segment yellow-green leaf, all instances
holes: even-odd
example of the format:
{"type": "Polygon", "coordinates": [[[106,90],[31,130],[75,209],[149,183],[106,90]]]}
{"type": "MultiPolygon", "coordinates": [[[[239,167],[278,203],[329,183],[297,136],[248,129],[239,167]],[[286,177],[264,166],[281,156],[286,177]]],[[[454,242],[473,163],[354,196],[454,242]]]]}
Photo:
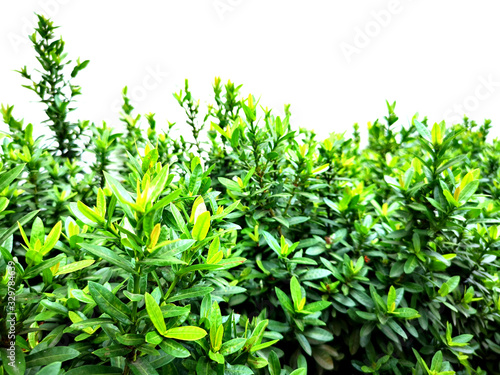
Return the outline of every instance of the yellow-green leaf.
{"type": "Polygon", "coordinates": [[[55,276],[63,274],[71,273],[87,267],[91,265],[96,261],[94,260],[81,260],[83,261],[79,261],[68,264],[64,266],[59,269],[55,276]]]}
{"type": "Polygon", "coordinates": [[[86,217],[93,222],[97,223],[101,223],[105,220],[97,214],[83,203],[81,201],[77,201],[77,206],[80,212],[86,217]]]}
{"type": "Polygon", "coordinates": [[[202,197],[203,196],[199,196],[195,201],[192,206],[192,210],[189,222],[192,224],[195,223],[199,215],[204,212],[207,211],[206,206],[202,197]]]}
{"type": "Polygon", "coordinates": [[[395,288],[392,286],[391,286],[388,294],[387,303],[387,307],[389,312],[390,312],[394,311],[395,307],[395,302],[397,298],[397,294],[395,288]]]}
{"type": "Polygon", "coordinates": [[[210,330],[210,340],[212,347],[215,352],[218,352],[222,345],[222,341],[224,329],[222,324],[216,328],[212,324],[212,328],[210,330]]]}
{"type": "Polygon", "coordinates": [[[179,340],[188,341],[195,341],[203,338],[208,334],[205,330],[199,327],[191,326],[184,326],[182,327],[178,327],[167,330],[164,334],[165,337],[179,340]]]}
{"type": "Polygon", "coordinates": [[[206,238],[208,232],[210,227],[210,218],[211,216],[209,211],[206,211],[201,214],[198,217],[196,221],[192,231],[192,235],[193,239],[200,241],[206,238]]]}
{"type": "Polygon", "coordinates": [[[62,229],[62,223],[60,220],[52,229],[49,234],[45,240],[45,242],[41,251],[42,255],[44,255],[48,253],[56,244],[60,237],[62,229]]]}
{"type": "Polygon", "coordinates": [[[322,165],[316,168],[312,171],[312,174],[317,174],[323,172],[327,170],[329,166],[329,164],[326,164],[322,165]]]}
{"type": "Polygon", "coordinates": [[[161,231],[161,227],[160,223],[157,223],[151,232],[150,239],[150,243],[148,247],[150,249],[154,248],[156,245],[158,241],[161,231]]]}
{"type": "Polygon", "coordinates": [[[438,123],[434,123],[431,133],[432,137],[432,141],[434,145],[440,145],[442,142],[442,136],[441,127],[438,123]]]}
{"type": "Polygon", "coordinates": [[[106,202],[104,193],[102,189],[100,187],[97,194],[97,202],[96,200],[97,210],[98,212],[100,217],[104,218],[106,213],[106,202]]]}
{"type": "Polygon", "coordinates": [[[24,240],[26,245],[29,247],[30,243],[20,223],[18,221],[18,226],[23,239],[24,240]]]}
{"type": "Polygon", "coordinates": [[[153,324],[159,333],[167,337],[166,334],[166,326],[161,309],[154,299],[151,294],[145,292],[145,301],[147,313],[151,320],[153,324]]]}

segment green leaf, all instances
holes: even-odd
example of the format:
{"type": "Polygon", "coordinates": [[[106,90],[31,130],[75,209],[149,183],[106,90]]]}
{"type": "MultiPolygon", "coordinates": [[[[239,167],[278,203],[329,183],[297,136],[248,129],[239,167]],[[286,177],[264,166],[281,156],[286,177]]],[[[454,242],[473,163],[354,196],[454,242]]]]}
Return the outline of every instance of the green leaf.
{"type": "Polygon", "coordinates": [[[24,375],[26,370],[26,365],[24,351],[23,353],[22,348],[15,344],[14,353],[8,352],[6,348],[0,348],[0,354],[2,361],[3,368],[7,373],[9,375],[24,375]]]}
{"type": "Polygon", "coordinates": [[[30,267],[26,269],[26,271],[23,276],[23,279],[29,279],[36,276],[41,275],[41,273],[45,270],[50,268],[62,261],[66,257],[65,254],[61,254],[53,258],[50,258],[33,267],[30,267]]]}
{"type": "Polygon", "coordinates": [[[239,351],[245,345],[246,339],[244,338],[236,338],[223,343],[219,351],[224,356],[232,354],[239,351]]]}
{"type": "Polygon", "coordinates": [[[213,270],[218,269],[222,267],[222,265],[218,264],[198,264],[187,267],[186,267],[178,271],[177,274],[178,276],[182,276],[188,273],[196,271],[209,270],[213,270]]]}
{"type": "Polygon", "coordinates": [[[331,302],[327,301],[318,301],[307,305],[304,307],[304,311],[306,311],[312,313],[316,312],[321,311],[327,308],[331,305],[331,302]]]}
{"type": "Polygon", "coordinates": [[[415,255],[411,255],[407,260],[404,265],[404,272],[407,274],[411,274],[415,269],[418,265],[418,260],[416,256],[415,255]]]}
{"type": "Polygon", "coordinates": [[[81,290],[77,289],[72,289],[71,292],[72,296],[78,300],[78,301],[83,302],[89,304],[93,304],[94,302],[92,298],[81,290]]]}
{"type": "Polygon", "coordinates": [[[122,208],[128,217],[132,218],[135,216],[129,206],[129,204],[134,202],[130,195],[123,187],[119,182],[106,172],[104,171],[104,175],[107,182],[114,194],[120,203],[122,208]]]}
{"type": "Polygon", "coordinates": [[[207,332],[203,329],[199,327],[193,326],[181,326],[183,327],[178,327],[167,330],[164,335],[165,337],[179,340],[190,341],[195,341],[201,339],[207,335],[207,332]]]}
{"type": "Polygon", "coordinates": [[[200,241],[204,240],[206,237],[210,227],[210,216],[211,216],[209,211],[206,211],[201,214],[198,217],[196,221],[192,231],[192,235],[193,239],[200,241]]]}
{"type": "Polygon", "coordinates": [[[274,216],[273,219],[277,221],[282,225],[287,228],[290,226],[288,220],[280,216],[274,216]]]}
{"type": "Polygon", "coordinates": [[[268,367],[270,375],[280,375],[281,371],[281,365],[279,359],[277,355],[274,351],[271,351],[268,358],[269,367],[268,367]]]}
{"type": "Polygon", "coordinates": [[[211,350],[209,352],[209,358],[218,363],[222,365],[223,365],[225,361],[224,356],[219,353],[216,353],[211,350]]]}
{"type": "Polygon", "coordinates": [[[76,329],[83,329],[89,327],[93,327],[99,325],[107,324],[111,324],[115,323],[111,319],[107,318],[93,318],[91,319],[83,320],[78,322],[74,322],[70,327],[76,329]]]}
{"type": "Polygon", "coordinates": [[[460,276],[453,276],[445,283],[442,286],[438,291],[439,295],[443,297],[452,292],[458,285],[460,281],[460,276]]]}
{"type": "Polygon", "coordinates": [[[296,277],[294,275],[291,280],[290,285],[291,293],[293,302],[296,310],[300,310],[299,309],[298,307],[302,299],[302,294],[301,287],[296,277]]]}
{"type": "Polygon", "coordinates": [[[279,288],[275,287],[275,291],[279,301],[280,301],[281,305],[281,307],[287,310],[291,313],[293,314],[294,313],[294,309],[292,303],[292,302],[286,294],[282,291],[279,288]]]}
{"type": "Polygon", "coordinates": [[[295,335],[300,345],[305,352],[310,356],[312,355],[312,350],[310,345],[306,337],[302,334],[301,333],[295,332],[295,335]]]}
{"type": "Polygon", "coordinates": [[[465,155],[459,155],[455,157],[454,157],[443,164],[436,170],[436,173],[439,174],[456,164],[457,164],[463,161],[463,160],[467,158],[467,156],[465,155]]]}
{"type": "Polygon", "coordinates": [[[96,227],[98,226],[97,221],[90,220],[88,217],[81,212],[76,202],[70,202],[68,206],[69,210],[72,214],[72,215],[85,224],[91,227],[96,227]]]}
{"type": "Polygon", "coordinates": [[[281,248],[277,241],[271,234],[266,231],[262,231],[262,233],[267,243],[272,250],[276,252],[278,256],[281,256],[281,248]]]}
{"type": "MultiPolygon", "coordinates": [[[[59,373],[61,369],[62,362],[55,362],[51,364],[43,367],[40,371],[38,371],[36,375],[50,375],[59,374],[59,373]]],[[[72,370],[68,372],[64,374],[69,374],[71,375],[72,370]]],[[[73,375],[75,375],[75,372],[73,372],[73,375]]]]}
{"type": "Polygon", "coordinates": [[[159,344],[163,341],[163,337],[159,335],[156,331],[151,331],[147,333],[145,337],[145,341],[148,343],[155,345],[155,346],[159,344]]]}
{"type": "Polygon", "coordinates": [[[250,353],[256,352],[257,351],[262,350],[269,347],[273,345],[279,341],[279,339],[275,339],[277,340],[274,340],[266,342],[256,345],[252,346],[251,350],[250,348],[250,353]]]}
{"type": "Polygon", "coordinates": [[[43,300],[39,303],[41,303],[41,305],[50,310],[61,314],[66,315],[68,314],[68,308],[61,304],[57,302],[53,302],[49,300],[43,300]]]}
{"type": "Polygon", "coordinates": [[[162,350],[169,355],[170,355],[175,358],[186,358],[190,356],[191,354],[183,345],[173,340],[169,339],[164,339],[159,345],[162,350]]]}
{"type": "Polygon", "coordinates": [[[316,266],[317,264],[318,263],[314,260],[309,258],[298,257],[294,257],[294,258],[285,260],[289,263],[300,264],[307,265],[311,265],[316,266]]]}
{"type": "Polygon", "coordinates": [[[74,349],[67,347],[59,346],[41,350],[35,353],[31,354],[26,357],[26,367],[29,368],[48,365],[55,362],[62,362],[70,360],[80,355],[80,352],[74,349]]]}
{"type": "Polygon", "coordinates": [[[191,248],[193,244],[195,244],[197,240],[189,239],[179,239],[172,241],[165,241],[156,245],[152,252],[150,256],[160,257],[164,258],[165,254],[169,256],[173,256],[183,252],[191,248]]]}
{"type": "Polygon", "coordinates": [[[145,295],[145,303],[147,312],[150,319],[156,329],[160,334],[164,335],[166,331],[166,326],[161,309],[154,299],[150,294],[146,292],[145,295]]]}
{"type": "MultiPolygon", "coordinates": [[[[17,223],[13,225],[10,228],[3,232],[2,233],[0,237],[0,244],[2,244],[15,232],[19,229],[19,227],[17,223]]],[[[19,220],[18,219],[18,223],[22,226],[26,224],[30,221],[38,214],[40,210],[36,210],[24,216],[19,220]]]]}
{"type": "Polygon", "coordinates": [[[417,130],[421,137],[430,142],[432,142],[432,137],[431,133],[427,127],[427,126],[419,122],[418,120],[414,119],[414,124],[417,130]]]}
{"type": "Polygon", "coordinates": [[[172,203],[170,203],[170,211],[171,211],[175,221],[180,230],[187,234],[188,234],[188,232],[186,224],[184,218],[183,218],[181,213],[177,207],[172,203]]]}
{"type": "Polygon", "coordinates": [[[429,369],[427,365],[420,355],[419,354],[413,347],[412,349],[417,359],[419,364],[429,373],[429,369]]]}
{"type": "Polygon", "coordinates": [[[450,346],[464,346],[468,344],[470,340],[472,340],[474,336],[471,334],[463,334],[452,338],[452,345],[450,346]],[[458,344],[464,344],[462,345],[456,345],[458,344]]]}
{"type": "Polygon", "coordinates": [[[96,261],[94,260],[81,260],[83,261],[74,262],[61,267],[60,267],[58,271],[54,276],[70,273],[80,270],[87,267],[91,265],[96,261]]]}
{"type": "Polygon", "coordinates": [[[139,262],[141,264],[160,267],[170,266],[174,264],[185,264],[187,263],[175,257],[171,256],[163,256],[162,258],[152,257],[144,259],[139,262]]]}
{"type": "Polygon", "coordinates": [[[212,218],[214,220],[221,219],[225,217],[230,213],[235,210],[238,205],[240,204],[240,200],[233,202],[230,206],[226,207],[222,212],[222,213],[214,215],[212,218]]]}
{"type": "Polygon", "coordinates": [[[2,192],[11,182],[15,180],[22,171],[24,168],[25,164],[22,164],[7,171],[0,174],[0,192],[2,192]]]}
{"type": "Polygon", "coordinates": [[[167,301],[168,302],[173,302],[190,298],[201,297],[206,295],[214,291],[214,287],[193,287],[191,288],[185,289],[180,291],[174,295],[169,297],[167,301]]]}
{"type": "Polygon", "coordinates": [[[368,322],[364,324],[363,325],[360,330],[360,346],[364,348],[365,347],[371,342],[371,334],[374,329],[377,325],[373,322],[368,322]]]}
{"type": "Polygon", "coordinates": [[[384,311],[386,311],[386,304],[377,292],[374,286],[372,285],[370,285],[370,292],[372,299],[375,303],[375,305],[379,308],[384,311]]]}
{"type": "Polygon", "coordinates": [[[249,183],[250,179],[254,173],[256,168],[254,167],[252,167],[247,173],[243,180],[243,183],[245,187],[248,183],[249,183]]]}
{"type": "Polygon", "coordinates": [[[257,325],[253,331],[251,337],[247,339],[246,343],[244,347],[244,350],[249,350],[257,343],[261,340],[264,334],[264,332],[269,323],[269,320],[261,320],[257,325]]]}
{"type": "Polygon", "coordinates": [[[164,207],[172,202],[179,197],[182,191],[181,189],[176,190],[160,200],[161,201],[156,202],[151,209],[146,212],[146,214],[150,212],[150,211],[154,211],[159,210],[159,209],[164,207]]]}
{"type": "Polygon", "coordinates": [[[7,207],[10,201],[6,198],[4,197],[0,197],[0,212],[3,212],[7,207]]]}
{"type": "MultiPolygon", "coordinates": [[[[79,366],[68,371],[64,375],[109,375],[107,374],[119,375],[123,374],[123,370],[121,368],[109,366],[99,365],[86,365],[82,366],[79,366]]],[[[55,372],[50,374],[53,375],[58,374],[55,372]]],[[[36,374],[39,375],[40,373],[36,374]]]]}
{"type": "Polygon", "coordinates": [[[139,358],[135,361],[128,362],[128,364],[131,370],[134,375],[159,375],[158,373],[147,360],[146,358],[142,357],[140,358],[139,358]]]}
{"type": "Polygon", "coordinates": [[[411,167],[405,172],[404,177],[404,189],[407,190],[410,186],[413,179],[414,172],[414,168],[412,167],[411,167]]]}
{"type": "Polygon", "coordinates": [[[360,317],[366,320],[373,321],[377,320],[377,315],[374,313],[367,312],[358,310],[354,312],[360,317]]]}
{"type": "Polygon", "coordinates": [[[240,186],[235,181],[222,177],[218,177],[219,182],[223,185],[228,189],[232,191],[241,192],[242,192],[242,190],[240,186]]]}
{"type": "Polygon", "coordinates": [[[254,371],[250,368],[244,365],[233,365],[227,364],[225,369],[223,375],[253,375],[254,371]]]}
{"type": "Polygon", "coordinates": [[[132,349],[123,345],[113,345],[111,346],[102,348],[97,350],[93,352],[93,354],[101,358],[109,358],[126,356],[128,354],[132,351],[132,349]]]}
{"type": "Polygon", "coordinates": [[[322,279],[330,275],[331,275],[331,271],[330,271],[326,269],[316,268],[317,269],[312,269],[308,271],[303,275],[301,277],[301,281],[310,280],[322,279]]]}
{"type": "Polygon", "coordinates": [[[100,246],[84,243],[78,243],[82,248],[93,255],[103,259],[116,266],[124,270],[133,274],[137,274],[136,270],[132,267],[131,263],[126,260],[118,255],[113,251],[107,248],[100,246]]]}
{"type": "Polygon", "coordinates": [[[402,275],[404,271],[404,267],[405,263],[404,261],[400,261],[393,263],[393,264],[391,268],[389,276],[392,278],[398,278],[402,275]]]}
{"type": "Polygon", "coordinates": [[[127,305],[122,302],[110,291],[103,286],[97,283],[93,282],[89,282],[88,285],[90,294],[100,309],[111,317],[125,324],[131,324],[130,316],[131,312],[127,305]]]}
{"type": "Polygon", "coordinates": [[[443,356],[441,351],[437,351],[439,352],[436,352],[432,359],[431,366],[430,370],[439,372],[441,369],[442,364],[443,356]]]}
{"type": "Polygon", "coordinates": [[[332,341],[333,339],[333,335],[328,331],[322,328],[316,327],[315,327],[305,331],[304,334],[305,336],[318,341],[325,342],[332,341]]]}
{"type": "Polygon", "coordinates": [[[396,343],[399,343],[400,341],[400,340],[396,334],[389,326],[390,325],[379,325],[379,328],[388,338],[396,343]]]}
{"type": "Polygon", "coordinates": [[[387,325],[396,333],[404,339],[407,340],[408,338],[406,334],[402,328],[392,319],[390,319],[387,321],[387,325]]]}
{"type": "Polygon", "coordinates": [[[420,315],[418,311],[414,309],[410,308],[398,308],[393,312],[391,313],[397,315],[397,317],[401,318],[412,319],[420,317],[420,315]]]}
{"type": "Polygon", "coordinates": [[[469,199],[475,192],[479,186],[480,181],[479,180],[475,180],[468,183],[459,194],[458,198],[458,202],[459,201],[467,202],[469,199]]]}

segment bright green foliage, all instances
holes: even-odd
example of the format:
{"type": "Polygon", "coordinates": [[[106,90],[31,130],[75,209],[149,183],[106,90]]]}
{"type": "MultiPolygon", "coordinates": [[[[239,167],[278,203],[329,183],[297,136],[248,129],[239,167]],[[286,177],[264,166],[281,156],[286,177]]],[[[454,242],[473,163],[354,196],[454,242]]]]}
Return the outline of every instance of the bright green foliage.
{"type": "MultiPolygon", "coordinates": [[[[416,114],[408,125],[402,125],[395,113],[395,103],[389,103],[386,119],[368,124],[368,147],[362,149],[358,124],[351,137],[334,133],[319,141],[313,131],[294,128],[289,105],[280,116],[258,104],[253,95],[242,95],[242,86],[215,78],[214,101],[205,111],[191,93],[187,79],[183,90],[173,95],[185,111],[190,134],[177,139],[170,134],[175,124],[168,123],[162,133],[152,113],[143,116],[136,114],[124,88],[121,119],[123,130],[66,120],[73,98],[81,90],[64,77],[63,40],[55,40],[53,25],[41,16],[36,33],[31,37],[42,68],[51,72],[34,81],[24,68],[21,73],[33,83],[30,87],[45,104],[51,139],[33,139],[33,125],[14,119],[12,106],[2,106],[2,114],[8,130],[0,151],[0,374],[114,374],[293,375],[337,373],[410,374],[500,374],[500,282],[499,277],[500,141],[486,142],[490,121],[481,126],[465,118],[462,124],[430,123],[416,114]],[[7,350],[14,339],[16,362],[10,365],[7,350]],[[96,157],[88,163],[79,157],[85,149],[96,157]],[[7,318],[12,311],[18,314],[14,326],[7,318]],[[55,89],[46,91],[56,79],[55,89]]],[[[71,72],[72,79],[88,62],[78,62],[71,72]]]]}

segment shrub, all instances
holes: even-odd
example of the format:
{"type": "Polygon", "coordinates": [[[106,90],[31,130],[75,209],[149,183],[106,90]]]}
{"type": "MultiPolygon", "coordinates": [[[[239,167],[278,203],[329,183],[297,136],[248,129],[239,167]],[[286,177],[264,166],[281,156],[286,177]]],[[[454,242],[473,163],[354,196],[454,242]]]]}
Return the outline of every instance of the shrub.
{"type": "MultiPolygon", "coordinates": [[[[499,226],[499,141],[487,142],[490,120],[480,126],[466,118],[460,125],[432,124],[416,115],[407,127],[399,124],[394,103],[387,103],[389,115],[368,125],[368,146],[362,149],[358,124],[351,135],[333,133],[322,141],[311,130],[294,130],[288,104],[281,116],[261,107],[252,95],[242,96],[242,86],[215,78],[213,103],[204,113],[188,86],[173,95],[185,112],[190,136],[176,138],[172,133],[176,124],[168,123],[166,132],[160,131],[153,114],[136,115],[124,88],[121,119],[125,127],[118,131],[84,121],[71,122],[68,117],[80,88],[66,79],[62,39],[55,40],[53,23],[40,15],[38,27],[31,38],[44,74],[34,80],[24,67],[19,72],[32,82],[29,86],[45,105],[50,138],[33,139],[33,125],[14,118],[12,106],[1,106],[8,130],[2,144],[0,182],[0,298],[1,374],[297,374],[345,373],[402,374],[499,374],[500,335],[499,226]],[[81,157],[84,149],[94,154],[94,160],[85,163],[81,157]]],[[[70,73],[72,79],[89,63],[77,61],[70,73]]]]}

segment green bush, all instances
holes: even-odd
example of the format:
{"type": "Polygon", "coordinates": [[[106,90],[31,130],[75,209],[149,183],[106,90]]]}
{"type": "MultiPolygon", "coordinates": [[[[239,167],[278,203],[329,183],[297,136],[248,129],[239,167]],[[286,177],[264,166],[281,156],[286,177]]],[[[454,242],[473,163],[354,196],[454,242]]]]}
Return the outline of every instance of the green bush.
{"type": "Polygon", "coordinates": [[[214,102],[204,113],[188,87],[173,95],[186,114],[190,137],[173,137],[171,122],[163,133],[152,114],[137,116],[124,88],[121,132],[83,120],[73,123],[67,117],[81,88],[71,82],[89,62],[66,62],[63,39],[56,39],[52,22],[39,15],[38,27],[31,38],[41,66],[35,78],[24,67],[19,71],[45,106],[50,137],[33,139],[33,125],[15,119],[12,106],[2,106],[3,119],[8,128],[2,142],[0,182],[0,332],[1,374],[256,374],[285,375],[341,373],[406,374],[500,374],[500,282],[499,277],[500,141],[487,142],[490,120],[479,126],[465,117],[463,123],[447,126],[414,116],[409,126],[401,126],[390,102],[386,119],[368,124],[368,146],[362,149],[358,124],[351,137],[334,133],[320,141],[312,130],[293,129],[289,105],[280,117],[260,106],[252,95],[242,96],[241,86],[214,80],[214,102]],[[94,154],[91,163],[82,160],[83,149],[94,154]]]}

